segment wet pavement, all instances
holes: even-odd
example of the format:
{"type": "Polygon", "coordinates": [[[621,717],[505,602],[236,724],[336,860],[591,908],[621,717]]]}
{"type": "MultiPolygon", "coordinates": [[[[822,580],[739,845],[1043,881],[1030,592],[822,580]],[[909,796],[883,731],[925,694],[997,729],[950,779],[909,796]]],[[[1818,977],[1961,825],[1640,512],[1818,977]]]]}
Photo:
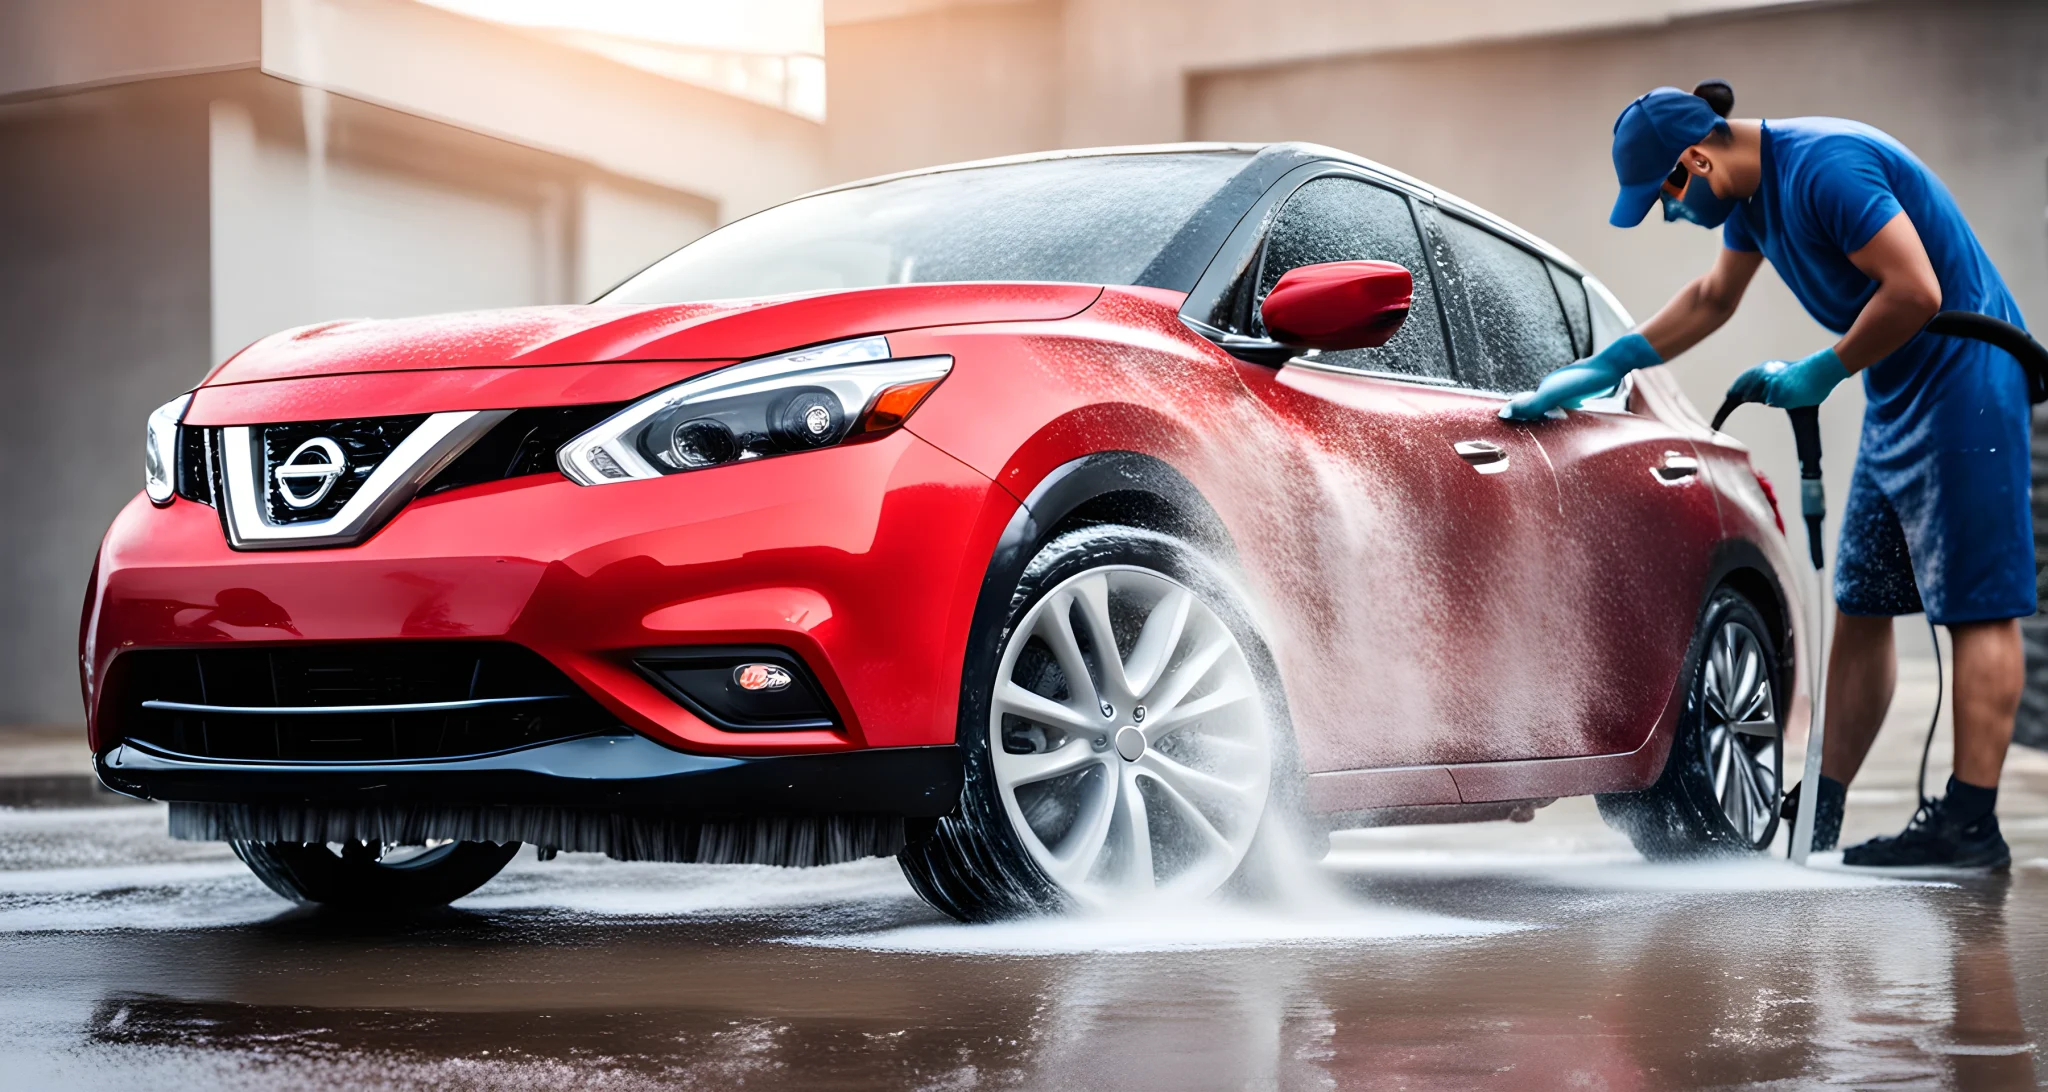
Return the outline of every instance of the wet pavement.
{"type": "MultiPolygon", "coordinates": [[[[2001,804],[2016,863],[2008,877],[1899,881],[1765,861],[1651,866],[1601,826],[1590,801],[1565,801],[1532,822],[1339,833],[1330,858],[1269,904],[1170,908],[1128,916],[961,927],[922,906],[887,860],[817,870],[620,864],[582,855],[519,862],[451,910],[406,920],[359,920],[287,908],[219,846],[168,841],[158,806],[110,806],[75,782],[75,751],[31,742],[0,750],[0,774],[52,779],[0,816],[0,1088],[213,1089],[327,1087],[531,1088],[1077,1089],[2037,1087],[2035,1048],[2048,1034],[2048,755],[2017,754],[2001,804]]],[[[1849,837],[1894,830],[1910,814],[1918,738],[1933,695],[1927,666],[1910,662],[1878,759],[1851,797],[1849,837]]]]}

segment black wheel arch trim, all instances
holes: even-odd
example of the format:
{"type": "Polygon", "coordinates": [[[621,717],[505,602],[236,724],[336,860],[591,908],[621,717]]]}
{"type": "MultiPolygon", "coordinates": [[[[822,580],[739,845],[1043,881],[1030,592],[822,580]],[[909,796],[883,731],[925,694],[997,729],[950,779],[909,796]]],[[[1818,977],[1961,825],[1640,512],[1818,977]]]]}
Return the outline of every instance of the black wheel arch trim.
{"type": "Polygon", "coordinates": [[[962,664],[967,665],[995,652],[1013,592],[1032,558],[1067,520],[1095,503],[1108,523],[1117,513],[1117,498],[1145,498],[1176,514],[1179,532],[1234,561],[1236,550],[1220,518],[1200,491],[1176,468],[1156,456],[1121,450],[1092,453],[1069,461],[1051,470],[1035,485],[1009,521],[992,552],[975,606],[962,664]]]}
{"type": "Polygon", "coordinates": [[[1779,631],[1774,635],[1789,680],[1795,657],[1805,652],[1794,647],[1796,611],[1786,594],[1774,566],[1760,545],[1745,538],[1729,538],[1718,543],[1711,555],[1708,575],[1702,585],[1698,610],[1703,614],[1717,589],[1724,585],[1733,584],[1739,589],[1753,577],[1769,594],[1770,600],[1755,605],[1768,613],[1765,621],[1776,621],[1779,631]],[[1731,577],[1742,578],[1731,582],[1731,577]]]}

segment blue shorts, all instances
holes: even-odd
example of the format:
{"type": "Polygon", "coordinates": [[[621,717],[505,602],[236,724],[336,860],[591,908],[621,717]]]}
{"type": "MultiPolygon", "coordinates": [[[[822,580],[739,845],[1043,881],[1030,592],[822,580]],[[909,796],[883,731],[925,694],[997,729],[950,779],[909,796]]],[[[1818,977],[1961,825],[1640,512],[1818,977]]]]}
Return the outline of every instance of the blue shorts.
{"type": "Polygon", "coordinates": [[[2024,434],[1980,420],[1970,422],[1978,442],[1945,444],[1917,459],[1892,461],[1858,458],[1842,515],[1834,587],[1838,607],[1849,615],[1888,616],[1926,612],[1933,623],[1946,625],[2029,616],[2037,610],[2035,553],[2029,494],[2030,460],[2024,434]],[[1986,432],[1998,435],[2001,442],[1984,443],[1986,432]]]}

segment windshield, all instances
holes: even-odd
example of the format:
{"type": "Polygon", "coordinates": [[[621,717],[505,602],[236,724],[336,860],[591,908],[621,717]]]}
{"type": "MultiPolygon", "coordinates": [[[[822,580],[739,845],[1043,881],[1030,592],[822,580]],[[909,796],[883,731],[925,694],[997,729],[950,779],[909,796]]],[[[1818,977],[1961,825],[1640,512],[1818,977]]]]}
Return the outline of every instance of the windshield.
{"type": "Polygon", "coordinates": [[[1245,153],[1206,152],[1080,157],[938,172],[806,197],[737,221],[680,249],[605,295],[601,302],[662,304],[914,283],[1015,280],[1132,285],[1208,197],[1244,165],[1245,153]]]}

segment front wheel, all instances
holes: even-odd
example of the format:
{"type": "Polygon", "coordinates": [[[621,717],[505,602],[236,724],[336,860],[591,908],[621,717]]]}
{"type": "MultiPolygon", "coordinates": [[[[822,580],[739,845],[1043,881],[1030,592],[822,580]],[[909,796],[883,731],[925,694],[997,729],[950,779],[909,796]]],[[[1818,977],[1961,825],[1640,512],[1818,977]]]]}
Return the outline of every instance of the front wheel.
{"type": "Polygon", "coordinates": [[[1629,836],[1638,850],[1650,859],[1675,859],[1715,854],[1762,852],[1775,837],[1782,798],[1783,748],[1780,690],[1785,675],[1771,632],[1752,603],[1737,591],[1722,587],[1709,601],[1686,661],[1686,699],[1664,771],[1657,782],[1642,792],[1600,795],[1596,800],[1604,820],[1629,836]]]}
{"type": "Polygon", "coordinates": [[[236,841],[232,849],[267,887],[294,902],[360,910],[414,909],[441,906],[469,894],[498,874],[518,851],[521,843],[450,842],[428,847],[385,847],[378,843],[358,841],[338,844],[236,841]]]}
{"type": "Polygon", "coordinates": [[[1238,871],[1263,823],[1273,778],[1277,714],[1262,645],[1226,579],[1199,552],[1172,537],[1126,527],[1098,526],[1061,535],[1043,547],[1024,570],[993,640],[975,641],[963,681],[960,738],[967,772],[960,810],[904,849],[899,859],[912,885],[933,905],[965,921],[1082,907],[1110,906],[1159,893],[1198,899],[1217,891],[1238,871]]]}

